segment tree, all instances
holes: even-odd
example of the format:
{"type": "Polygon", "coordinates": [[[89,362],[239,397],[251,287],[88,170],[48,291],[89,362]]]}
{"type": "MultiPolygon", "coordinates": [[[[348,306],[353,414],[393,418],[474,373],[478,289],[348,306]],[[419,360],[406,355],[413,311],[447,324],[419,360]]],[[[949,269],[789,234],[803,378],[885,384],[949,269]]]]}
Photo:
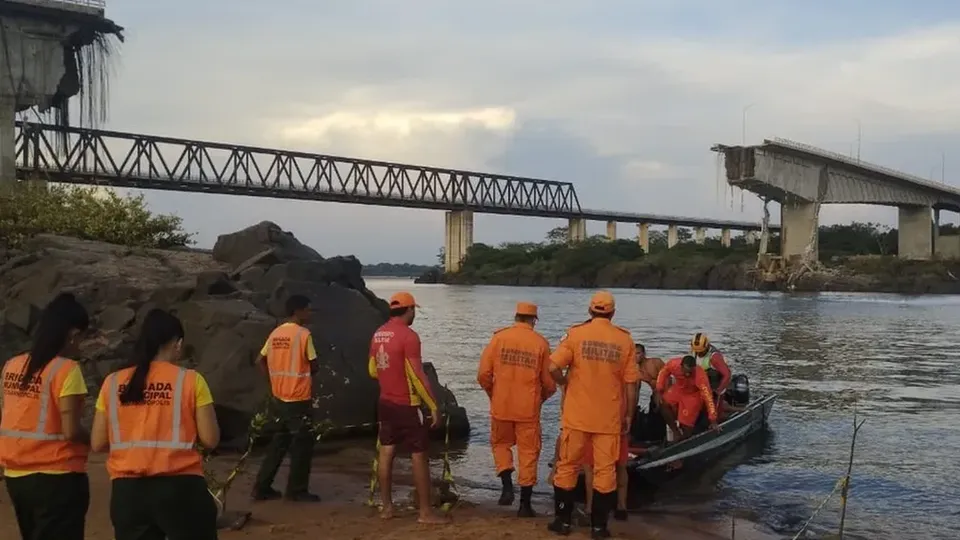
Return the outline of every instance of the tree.
{"type": "Polygon", "coordinates": [[[444,247],[440,247],[438,251],[438,253],[436,257],[438,263],[441,267],[445,265],[445,249],[444,247]]]}
{"type": "Polygon", "coordinates": [[[192,234],[183,231],[181,218],[171,215],[155,215],[148,210],[142,195],[121,197],[113,191],[100,188],[59,185],[36,185],[26,181],[0,186],[0,247],[17,248],[35,234],[48,233],[131,246],[151,248],[169,248],[192,244],[192,234]]]}
{"type": "Polygon", "coordinates": [[[568,238],[568,228],[560,226],[550,230],[546,236],[547,242],[551,244],[562,244],[567,242],[568,238]]]}

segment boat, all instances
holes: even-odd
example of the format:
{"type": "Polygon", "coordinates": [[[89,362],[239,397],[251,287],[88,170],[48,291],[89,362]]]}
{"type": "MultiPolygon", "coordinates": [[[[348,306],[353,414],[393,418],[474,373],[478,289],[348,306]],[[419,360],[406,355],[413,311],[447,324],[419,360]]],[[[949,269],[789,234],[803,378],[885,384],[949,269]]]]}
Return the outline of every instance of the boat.
{"type": "MultiPolygon", "coordinates": [[[[732,378],[730,388],[724,396],[726,403],[738,409],[721,421],[718,430],[710,430],[705,412],[701,414],[695,435],[674,443],[667,442],[665,423],[657,412],[651,413],[638,407],[634,419],[628,451],[627,468],[631,489],[661,485],[682,474],[700,472],[754,434],[767,428],[770,414],[777,398],[777,394],[767,394],[751,400],[749,390],[749,381],[745,375],[737,375],[732,378]]],[[[583,488],[583,479],[582,474],[576,491],[581,495],[583,488]]]]}
{"type": "Polygon", "coordinates": [[[627,468],[631,483],[640,482],[646,484],[659,485],[685,472],[701,470],[707,465],[717,460],[752,435],[767,427],[770,413],[777,398],[776,394],[767,394],[746,404],[741,411],[735,412],[720,423],[719,430],[704,430],[687,439],[671,444],[666,444],[663,438],[636,443],[632,439],[628,454],[627,468]]]}

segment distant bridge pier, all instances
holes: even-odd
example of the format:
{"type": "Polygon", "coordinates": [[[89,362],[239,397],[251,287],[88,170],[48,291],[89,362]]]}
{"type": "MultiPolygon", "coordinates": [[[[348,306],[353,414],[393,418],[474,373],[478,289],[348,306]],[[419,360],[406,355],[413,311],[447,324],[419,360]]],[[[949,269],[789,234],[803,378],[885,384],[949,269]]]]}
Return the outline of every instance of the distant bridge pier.
{"type": "Polygon", "coordinates": [[[931,206],[899,206],[898,211],[898,254],[900,258],[916,260],[927,260],[931,258],[933,253],[933,238],[935,231],[935,221],[931,206]]]}
{"type": "Polygon", "coordinates": [[[792,198],[781,203],[781,255],[787,260],[804,255],[808,246],[812,242],[812,260],[818,260],[818,217],[817,206],[813,202],[792,198]]]}
{"type": "Polygon", "coordinates": [[[722,229],[721,234],[721,245],[728,248],[731,247],[731,229],[722,229]]]}
{"type": "Polygon", "coordinates": [[[650,254],[649,243],[649,223],[637,223],[638,233],[638,242],[641,248],[645,253],[650,254]]]}
{"type": "Polygon", "coordinates": [[[569,243],[581,242],[587,240],[587,235],[586,218],[569,218],[567,233],[569,243]]]}
{"type": "Polygon", "coordinates": [[[461,211],[446,211],[445,216],[445,232],[444,267],[447,272],[458,272],[468,250],[473,244],[474,215],[472,211],[463,210],[461,211]]]}
{"type": "Polygon", "coordinates": [[[607,221],[606,228],[606,235],[608,240],[612,242],[612,241],[616,241],[617,237],[617,221],[607,221]]]}
{"type": "Polygon", "coordinates": [[[706,227],[696,227],[694,231],[696,244],[701,245],[705,244],[706,236],[706,227]]]}
{"type": "Polygon", "coordinates": [[[675,247],[679,243],[678,230],[677,225],[672,224],[668,226],[667,237],[667,245],[668,249],[675,247]]]}

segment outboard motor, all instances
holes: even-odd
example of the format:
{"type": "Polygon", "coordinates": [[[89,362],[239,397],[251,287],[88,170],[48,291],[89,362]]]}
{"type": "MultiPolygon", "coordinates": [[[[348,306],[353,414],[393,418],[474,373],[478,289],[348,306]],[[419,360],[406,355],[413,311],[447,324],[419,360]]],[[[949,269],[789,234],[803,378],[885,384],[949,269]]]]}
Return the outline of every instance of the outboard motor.
{"type": "Polygon", "coordinates": [[[744,406],[748,404],[750,400],[750,396],[749,381],[747,375],[739,374],[733,376],[727,391],[726,396],[731,405],[740,406],[744,406]]]}

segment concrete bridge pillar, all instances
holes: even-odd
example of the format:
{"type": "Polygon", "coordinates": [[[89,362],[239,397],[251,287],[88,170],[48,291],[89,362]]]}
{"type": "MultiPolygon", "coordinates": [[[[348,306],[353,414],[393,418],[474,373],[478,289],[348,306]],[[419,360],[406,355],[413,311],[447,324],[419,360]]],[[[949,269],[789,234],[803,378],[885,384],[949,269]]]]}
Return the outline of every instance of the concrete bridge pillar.
{"type": "Polygon", "coordinates": [[[731,245],[731,229],[722,229],[721,236],[721,243],[723,247],[729,248],[731,245]]]}
{"type": "Polygon", "coordinates": [[[706,229],[703,227],[695,227],[695,242],[700,245],[702,245],[705,243],[706,235],[706,229]]]}
{"type": "Polygon", "coordinates": [[[572,243],[585,241],[587,238],[586,219],[582,218],[570,218],[568,221],[568,243],[572,243]]]}
{"type": "Polygon", "coordinates": [[[650,253],[649,244],[649,223],[637,223],[638,233],[638,242],[643,251],[648,254],[650,253]]]}
{"type": "Polygon", "coordinates": [[[617,221],[608,221],[606,225],[606,233],[608,241],[615,241],[617,238],[617,221]]]}
{"type": "Polygon", "coordinates": [[[454,273],[459,271],[461,264],[473,242],[473,232],[474,224],[472,211],[446,211],[445,216],[445,254],[444,267],[446,272],[454,273]]]}
{"type": "Polygon", "coordinates": [[[933,223],[932,208],[923,206],[902,206],[898,208],[899,217],[898,224],[898,256],[904,259],[925,260],[932,258],[933,248],[932,238],[934,227],[933,223]]]}
{"type": "Polygon", "coordinates": [[[807,247],[813,237],[813,258],[818,260],[818,244],[816,234],[818,230],[818,215],[815,203],[806,201],[784,201],[781,206],[781,255],[788,260],[792,257],[804,255],[807,247]]]}
{"type": "Polygon", "coordinates": [[[757,242],[758,233],[755,231],[747,231],[745,235],[745,241],[747,245],[753,245],[757,242]]]}
{"type": "Polygon", "coordinates": [[[678,230],[677,225],[669,225],[667,233],[667,244],[668,248],[672,248],[677,245],[679,241],[678,234],[678,230]]]}

